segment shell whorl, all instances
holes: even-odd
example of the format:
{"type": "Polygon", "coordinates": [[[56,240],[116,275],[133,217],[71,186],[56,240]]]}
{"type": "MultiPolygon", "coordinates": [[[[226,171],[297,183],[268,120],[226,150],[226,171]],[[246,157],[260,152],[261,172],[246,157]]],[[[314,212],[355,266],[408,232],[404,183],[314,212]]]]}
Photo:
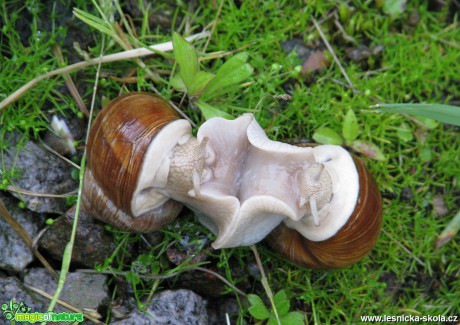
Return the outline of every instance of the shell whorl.
{"type": "Polygon", "coordinates": [[[91,128],[87,148],[87,165],[83,193],[83,208],[96,218],[112,224],[123,229],[146,232],[156,229],[173,220],[177,215],[182,207],[180,203],[170,200],[166,202],[164,206],[145,213],[134,218],[131,211],[131,199],[137,184],[139,172],[143,163],[144,154],[152,140],[165,125],[179,118],[176,112],[166,101],[152,94],[135,92],[121,96],[110,102],[98,115],[91,128]]]}
{"type": "Polygon", "coordinates": [[[306,239],[297,231],[288,227],[283,223],[273,230],[267,238],[270,246],[296,264],[307,267],[317,269],[332,269],[345,267],[362,259],[371,249],[377,241],[380,232],[382,220],[382,203],[379,190],[372,176],[362,160],[354,155],[353,157],[359,176],[360,191],[357,203],[354,211],[345,225],[332,237],[326,240],[317,242],[306,239]]]}

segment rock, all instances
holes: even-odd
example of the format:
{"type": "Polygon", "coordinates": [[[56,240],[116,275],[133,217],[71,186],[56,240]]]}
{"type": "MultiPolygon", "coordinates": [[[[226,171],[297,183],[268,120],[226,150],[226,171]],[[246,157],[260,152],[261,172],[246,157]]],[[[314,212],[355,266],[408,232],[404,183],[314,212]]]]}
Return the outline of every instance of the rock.
{"type": "MultiPolygon", "coordinates": [[[[32,251],[20,237],[17,233],[3,217],[0,217],[0,268],[12,271],[21,271],[34,259],[34,255],[32,251]]],[[[34,214],[27,210],[19,208],[16,200],[0,192],[0,198],[3,202],[6,208],[17,222],[19,222],[32,239],[38,232],[40,224],[43,224],[43,218],[34,214]]]]}
{"type": "MultiPolygon", "coordinates": [[[[10,170],[13,168],[18,171],[19,177],[14,180],[14,185],[21,189],[39,193],[54,194],[62,194],[70,192],[78,188],[77,182],[71,179],[71,169],[68,164],[31,141],[27,141],[25,145],[19,149],[17,148],[20,137],[18,134],[10,133],[7,137],[7,141],[10,146],[4,153],[4,157],[5,169],[10,170]]],[[[63,214],[67,210],[66,205],[66,200],[62,198],[39,197],[31,195],[21,195],[13,191],[12,195],[24,200],[28,209],[41,213],[54,213],[63,214]]]]}
{"type": "MultiPolygon", "coordinates": [[[[48,304],[44,304],[43,301],[38,300],[34,300],[28,293],[25,287],[20,282],[17,278],[13,277],[8,277],[4,278],[0,277],[0,305],[7,304],[9,305],[10,300],[14,300],[15,303],[20,304],[21,302],[26,306],[31,308],[30,312],[44,312],[47,310],[48,304]]],[[[0,315],[0,319],[3,319],[2,315],[0,315]]]]}
{"type": "MultiPolygon", "coordinates": [[[[97,264],[102,264],[106,258],[110,257],[116,247],[112,240],[112,237],[104,230],[104,226],[98,223],[84,211],[80,210],[74,248],[72,255],[72,261],[86,266],[92,268],[97,264]]],[[[56,259],[61,260],[64,252],[65,247],[70,238],[74,219],[75,208],[71,208],[65,215],[58,218],[48,229],[42,236],[39,243],[41,247],[45,249],[56,259]]]]}
{"type": "Polygon", "coordinates": [[[285,41],[281,44],[283,49],[286,53],[290,53],[295,50],[297,56],[300,60],[304,61],[308,58],[312,51],[312,49],[308,48],[302,38],[297,37],[292,39],[291,40],[285,41]]]}
{"type": "Polygon", "coordinates": [[[145,313],[136,308],[126,319],[109,323],[115,325],[129,325],[133,324],[140,325],[158,325],[167,324],[172,325],[195,324],[199,325],[204,324],[208,324],[208,317],[206,308],[207,302],[198,295],[191,291],[182,289],[177,291],[166,290],[154,296],[150,302],[146,303],[147,309],[145,313]]]}
{"type": "MultiPolygon", "coordinates": [[[[80,309],[88,309],[97,310],[103,301],[108,298],[108,291],[106,283],[106,276],[102,274],[96,274],[84,273],[79,271],[69,273],[59,299],[64,301],[80,309]]],[[[56,282],[46,270],[41,268],[32,268],[26,271],[24,278],[24,284],[31,286],[44,291],[50,294],[54,294],[57,286],[56,282]]],[[[36,294],[30,293],[33,298],[46,304],[48,300],[36,294]]],[[[57,305],[54,311],[59,312],[69,312],[69,310],[57,305]]]]}

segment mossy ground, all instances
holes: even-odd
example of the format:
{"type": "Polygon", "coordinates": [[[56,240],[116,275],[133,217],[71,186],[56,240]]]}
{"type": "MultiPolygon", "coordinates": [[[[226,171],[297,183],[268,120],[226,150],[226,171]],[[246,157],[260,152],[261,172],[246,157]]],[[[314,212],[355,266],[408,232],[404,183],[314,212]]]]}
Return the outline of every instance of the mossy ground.
{"type": "MultiPolygon", "coordinates": [[[[253,110],[264,95],[291,94],[292,100],[288,102],[265,99],[255,114],[270,138],[282,141],[295,138],[311,139],[316,129],[327,126],[340,133],[345,114],[352,108],[358,119],[360,132],[358,138],[376,144],[386,156],[384,161],[365,160],[381,189],[384,203],[383,232],[375,248],[360,262],[346,269],[326,272],[302,269],[279,257],[263,244],[257,246],[267,273],[269,284],[274,292],[285,289],[293,309],[304,312],[310,323],[359,323],[361,315],[460,315],[460,247],[458,236],[439,250],[435,250],[434,241],[459,209],[460,143],[458,127],[429,122],[395,114],[381,114],[370,110],[369,106],[378,103],[426,102],[460,104],[460,28],[455,12],[459,13],[458,2],[450,1],[435,10],[429,6],[437,1],[420,4],[411,1],[400,15],[390,17],[372,1],[319,1],[225,1],[217,17],[219,2],[199,2],[192,5],[161,5],[149,13],[171,12],[171,26],[147,25],[147,8],[137,10],[139,16],[133,18],[137,39],[147,44],[170,40],[170,29],[185,33],[198,32],[216,18],[217,24],[206,52],[229,51],[245,47],[255,71],[245,87],[236,89],[224,98],[227,111],[234,115],[253,110]],[[343,74],[332,59],[329,66],[303,79],[295,70],[302,62],[295,53],[287,53],[282,43],[297,38],[313,48],[323,44],[312,22],[312,16],[318,21],[351,81],[353,88],[347,87],[343,74]],[[346,48],[358,48],[363,45],[370,47],[383,46],[383,50],[362,62],[355,62],[346,57],[346,48]],[[443,199],[449,212],[438,216],[434,203],[435,197],[443,199]],[[338,13],[343,30],[356,42],[347,42],[334,22],[333,13],[338,13]]],[[[1,100],[28,81],[59,66],[51,48],[53,44],[67,45],[63,57],[78,57],[70,45],[71,28],[85,30],[86,42],[82,48],[95,58],[99,55],[103,36],[98,31],[87,29],[61,7],[70,10],[70,6],[57,3],[51,6],[29,1],[23,6],[13,1],[0,1],[1,22],[0,47],[0,96],[1,100]],[[27,24],[20,17],[27,17],[27,24]]],[[[62,78],[57,77],[40,83],[0,115],[1,135],[17,129],[27,137],[37,138],[48,126],[48,117],[57,111],[69,116],[79,115],[73,99],[65,88],[62,78]]],[[[151,83],[144,71],[132,61],[103,65],[96,106],[100,108],[102,95],[113,99],[121,90],[148,90],[151,83]],[[109,76],[125,77],[131,68],[139,78],[135,84],[122,83],[109,76]]],[[[219,271],[237,286],[248,278],[234,275],[232,268],[236,265],[242,268],[255,260],[249,247],[212,252],[219,271]]],[[[197,233],[213,238],[206,229],[190,223],[194,216],[190,215],[180,225],[166,231],[163,245],[157,249],[161,252],[173,241],[188,236],[193,239],[197,233]]],[[[85,101],[89,104],[96,72],[94,67],[72,74],[85,101]]],[[[152,71],[172,71],[172,60],[156,57],[143,60],[152,71]]],[[[165,96],[179,103],[182,97],[161,81],[154,86],[165,96]]],[[[223,63],[222,59],[202,61],[203,68],[214,72],[223,63]]],[[[191,106],[182,108],[199,125],[204,120],[196,109],[191,106]]],[[[240,322],[254,322],[243,305],[239,315],[232,316],[240,322]]],[[[122,49],[108,37],[104,39],[106,52],[116,52],[122,49]]],[[[13,172],[1,169],[2,187],[13,181],[13,172]]],[[[265,296],[258,281],[252,279],[250,292],[265,296]]],[[[98,15],[93,8],[78,1],[71,5],[98,15]]],[[[154,258],[156,267],[165,267],[164,254],[154,258]]],[[[1,141],[0,146],[4,151],[8,144],[1,141]]],[[[203,49],[204,41],[195,46],[203,49]]],[[[165,81],[170,76],[161,74],[165,81]]]]}

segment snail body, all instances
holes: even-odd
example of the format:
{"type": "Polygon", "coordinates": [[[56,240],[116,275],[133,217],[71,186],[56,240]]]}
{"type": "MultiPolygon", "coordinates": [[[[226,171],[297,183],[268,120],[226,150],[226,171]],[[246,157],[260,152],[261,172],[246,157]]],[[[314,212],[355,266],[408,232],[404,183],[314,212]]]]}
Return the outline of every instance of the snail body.
{"type": "Polygon", "coordinates": [[[337,233],[325,240],[315,241],[305,238],[300,232],[295,229],[295,225],[282,223],[271,232],[267,239],[267,243],[273,248],[295,264],[315,269],[332,269],[345,267],[363,259],[377,242],[380,232],[382,221],[382,204],[379,190],[372,176],[361,159],[353,156],[359,175],[360,192],[355,209],[350,217],[337,233]]]}
{"type": "MultiPolygon", "coordinates": [[[[96,218],[127,230],[146,232],[159,228],[175,219],[183,204],[194,211],[200,222],[217,235],[213,248],[245,246],[256,243],[267,237],[272,246],[299,265],[324,268],[345,266],[347,260],[354,262],[364,256],[376,242],[381,225],[381,204],[379,191],[362,161],[354,158],[344,149],[338,146],[300,147],[270,140],[251,114],[245,114],[234,120],[215,118],[206,121],[199,129],[196,138],[191,135],[191,127],[186,120],[179,119],[176,113],[163,99],[147,93],[132,93],[115,99],[100,113],[91,129],[88,144],[88,163],[83,192],[83,208],[96,218]],[[308,263],[303,256],[311,252],[305,249],[305,243],[311,241],[315,247],[320,243],[338,247],[339,237],[345,238],[345,244],[329,253],[336,263],[308,263]],[[369,224],[370,232],[362,231],[369,224]]],[[[326,245],[319,249],[324,256],[328,255],[326,245]]]]}

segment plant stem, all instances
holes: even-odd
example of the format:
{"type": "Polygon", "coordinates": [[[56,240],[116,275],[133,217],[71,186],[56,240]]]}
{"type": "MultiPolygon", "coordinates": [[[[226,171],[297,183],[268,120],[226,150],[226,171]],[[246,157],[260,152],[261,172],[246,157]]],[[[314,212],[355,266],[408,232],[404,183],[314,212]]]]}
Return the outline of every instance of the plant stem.
{"type": "MultiPolygon", "coordinates": [[[[68,66],[51,71],[36,78],[30,81],[21,87],[1,102],[0,103],[0,112],[8,106],[16,101],[20,98],[30,89],[41,81],[54,76],[76,70],[82,69],[87,67],[93,65],[117,61],[135,58],[148,55],[154,54],[158,52],[167,52],[172,50],[172,41],[153,45],[147,48],[140,48],[121,52],[100,57],[99,58],[86,61],[82,61],[68,66]]],[[[207,37],[210,33],[204,30],[203,32],[192,35],[186,38],[186,40],[190,41],[207,37]]]]}
{"type": "Polygon", "coordinates": [[[274,301],[274,296],[272,291],[270,287],[264,271],[264,269],[259,256],[257,249],[255,245],[250,246],[254,254],[256,261],[261,273],[261,282],[268,297],[272,306],[273,312],[279,325],[281,325],[281,324],[277,310],[274,301]]]}

